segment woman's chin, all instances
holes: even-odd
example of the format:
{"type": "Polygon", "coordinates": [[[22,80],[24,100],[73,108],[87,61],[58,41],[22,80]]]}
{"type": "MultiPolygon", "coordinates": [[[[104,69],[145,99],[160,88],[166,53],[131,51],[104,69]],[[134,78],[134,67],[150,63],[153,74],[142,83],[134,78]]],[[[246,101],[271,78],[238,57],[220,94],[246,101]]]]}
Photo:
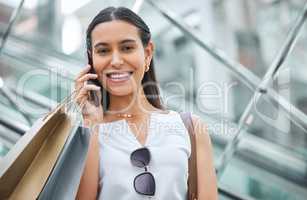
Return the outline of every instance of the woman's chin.
{"type": "Polygon", "coordinates": [[[124,96],[131,95],[133,92],[131,88],[109,88],[108,91],[111,95],[118,96],[124,96]]]}

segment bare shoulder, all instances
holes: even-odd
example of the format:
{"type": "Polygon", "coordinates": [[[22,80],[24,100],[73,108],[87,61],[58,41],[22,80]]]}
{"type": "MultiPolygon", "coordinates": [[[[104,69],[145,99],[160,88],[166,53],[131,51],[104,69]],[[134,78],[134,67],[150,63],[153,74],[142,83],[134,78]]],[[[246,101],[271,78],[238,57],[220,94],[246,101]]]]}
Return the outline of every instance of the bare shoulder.
{"type": "Polygon", "coordinates": [[[192,120],[194,128],[196,134],[208,134],[207,125],[205,121],[199,116],[195,114],[192,114],[192,120]]]}
{"type": "Polygon", "coordinates": [[[192,120],[194,128],[194,129],[196,136],[196,140],[199,146],[203,148],[211,148],[211,142],[210,137],[208,131],[208,127],[206,123],[200,116],[193,114],[192,115],[192,120]]]}

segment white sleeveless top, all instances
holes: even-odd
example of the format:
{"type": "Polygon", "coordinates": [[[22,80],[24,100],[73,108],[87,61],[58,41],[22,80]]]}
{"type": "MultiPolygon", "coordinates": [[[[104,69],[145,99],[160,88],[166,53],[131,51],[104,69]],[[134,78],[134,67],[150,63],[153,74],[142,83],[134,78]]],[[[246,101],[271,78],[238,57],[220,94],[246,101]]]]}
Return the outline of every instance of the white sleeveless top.
{"type": "Polygon", "coordinates": [[[140,195],[134,190],[133,181],[136,176],[145,171],[145,169],[133,166],[130,160],[130,155],[134,150],[143,147],[136,138],[125,119],[115,121],[101,124],[99,130],[100,158],[99,183],[100,185],[99,200],[141,200],[145,199],[158,200],[187,200],[188,159],[191,152],[191,148],[189,136],[179,114],[175,111],[171,111],[166,114],[154,112],[150,114],[150,120],[148,134],[146,140],[145,145],[150,151],[151,155],[151,159],[147,168],[154,176],[156,187],[155,196],[150,196],[140,195]]]}

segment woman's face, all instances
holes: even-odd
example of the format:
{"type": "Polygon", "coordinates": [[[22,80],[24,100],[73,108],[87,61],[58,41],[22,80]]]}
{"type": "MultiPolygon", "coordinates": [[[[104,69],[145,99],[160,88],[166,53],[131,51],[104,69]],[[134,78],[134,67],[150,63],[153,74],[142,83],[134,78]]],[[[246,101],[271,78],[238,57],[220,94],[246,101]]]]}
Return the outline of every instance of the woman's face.
{"type": "Polygon", "coordinates": [[[92,31],[92,55],[94,68],[102,85],[110,94],[119,96],[128,95],[135,91],[142,86],[141,83],[147,66],[149,66],[153,52],[153,45],[150,41],[147,47],[143,47],[142,42],[139,35],[138,28],[124,21],[118,20],[107,22],[98,24],[92,31]]]}

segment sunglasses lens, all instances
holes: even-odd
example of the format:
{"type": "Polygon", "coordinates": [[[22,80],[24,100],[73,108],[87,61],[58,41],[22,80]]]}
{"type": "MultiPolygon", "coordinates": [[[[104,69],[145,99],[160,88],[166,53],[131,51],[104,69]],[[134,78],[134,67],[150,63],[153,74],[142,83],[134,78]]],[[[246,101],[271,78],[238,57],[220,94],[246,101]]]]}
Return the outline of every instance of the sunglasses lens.
{"type": "Polygon", "coordinates": [[[133,152],[132,153],[130,158],[133,165],[139,167],[144,167],[148,165],[150,160],[150,153],[148,149],[146,148],[141,148],[139,149],[138,149],[133,152]]]}
{"type": "Polygon", "coordinates": [[[137,176],[134,180],[134,187],[136,192],[143,195],[148,195],[153,196],[155,193],[155,183],[154,178],[152,174],[148,172],[145,172],[137,176]]]}

